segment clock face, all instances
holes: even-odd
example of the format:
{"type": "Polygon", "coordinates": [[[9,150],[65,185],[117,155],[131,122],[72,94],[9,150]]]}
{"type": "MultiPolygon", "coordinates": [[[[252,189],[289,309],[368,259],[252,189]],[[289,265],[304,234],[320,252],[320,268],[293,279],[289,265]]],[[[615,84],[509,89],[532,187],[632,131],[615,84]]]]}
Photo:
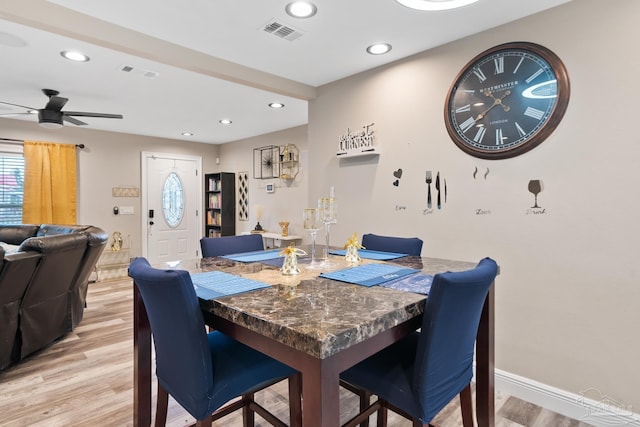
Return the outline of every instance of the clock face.
{"type": "Polygon", "coordinates": [[[559,123],[567,107],[569,96],[569,82],[565,67],[555,54],[544,47],[532,43],[518,42],[500,45],[486,51],[470,61],[457,77],[450,90],[445,105],[445,123],[450,136],[462,150],[473,156],[489,159],[500,159],[512,157],[530,150],[546,139],[559,123]]]}

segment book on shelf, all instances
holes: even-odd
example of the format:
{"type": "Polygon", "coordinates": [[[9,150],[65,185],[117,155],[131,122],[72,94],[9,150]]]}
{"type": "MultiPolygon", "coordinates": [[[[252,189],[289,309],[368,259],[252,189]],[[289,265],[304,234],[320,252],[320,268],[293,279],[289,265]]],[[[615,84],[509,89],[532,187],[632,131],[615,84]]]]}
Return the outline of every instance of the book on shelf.
{"type": "Polygon", "coordinates": [[[220,179],[216,179],[212,177],[208,179],[208,191],[220,191],[220,179]]]}
{"type": "Polygon", "coordinates": [[[221,196],[220,192],[215,194],[209,194],[208,197],[208,207],[214,209],[220,209],[221,207],[221,196]]]}

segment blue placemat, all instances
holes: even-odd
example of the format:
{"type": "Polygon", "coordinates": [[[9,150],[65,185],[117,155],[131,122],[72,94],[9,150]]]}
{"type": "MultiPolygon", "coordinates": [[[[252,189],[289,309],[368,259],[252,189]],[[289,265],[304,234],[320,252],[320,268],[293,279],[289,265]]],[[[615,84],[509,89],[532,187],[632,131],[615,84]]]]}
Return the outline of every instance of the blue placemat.
{"type": "Polygon", "coordinates": [[[219,271],[206,272],[190,274],[197,296],[203,299],[210,299],[245,292],[262,288],[269,287],[268,284],[254,280],[219,271]]]}
{"type": "Polygon", "coordinates": [[[320,274],[321,277],[369,287],[377,285],[395,279],[419,272],[419,270],[398,266],[386,264],[368,264],[360,266],[354,267],[333,272],[320,274]]]}
{"type": "MultiPolygon", "coordinates": [[[[364,259],[381,260],[389,260],[404,257],[409,255],[405,253],[397,253],[378,251],[364,249],[360,249],[358,252],[359,256],[364,259]]],[[[330,252],[331,254],[345,256],[346,254],[346,250],[331,250],[330,252]]]]}
{"type": "Polygon", "coordinates": [[[284,255],[280,255],[281,249],[275,249],[277,250],[257,251],[239,253],[222,256],[224,258],[236,261],[248,263],[253,262],[258,262],[262,261],[275,259],[284,257],[284,255]]]}
{"type": "Polygon", "coordinates": [[[433,281],[433,276],[425,274],[413,274],[415,275],[410,275],[386,282],[379,286],[410,292],[421,294],[428,295],[433,281]]]}

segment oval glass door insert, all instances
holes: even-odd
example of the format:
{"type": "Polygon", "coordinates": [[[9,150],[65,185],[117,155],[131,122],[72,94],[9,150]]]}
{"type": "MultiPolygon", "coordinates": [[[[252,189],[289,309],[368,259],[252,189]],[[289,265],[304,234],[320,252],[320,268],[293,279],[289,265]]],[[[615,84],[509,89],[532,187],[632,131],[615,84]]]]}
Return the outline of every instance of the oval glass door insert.
{"type": "Polygon", "coordinates": [[[167,177],[164,184],[162,196],[162,208],[166,223],[172,228],[176,228],[180,223],[183,216],[184,208],[184,195],[182,182],[179,177],[175,172],[171,172],[167,177]]]}

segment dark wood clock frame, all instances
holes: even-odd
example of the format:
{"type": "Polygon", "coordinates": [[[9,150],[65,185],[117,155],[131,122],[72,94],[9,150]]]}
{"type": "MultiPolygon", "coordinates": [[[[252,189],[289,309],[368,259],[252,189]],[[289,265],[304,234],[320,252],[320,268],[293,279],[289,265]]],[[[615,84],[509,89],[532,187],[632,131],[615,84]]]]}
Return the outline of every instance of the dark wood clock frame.
{"type": "Polygon", "coordinates": [[[463,151],[475,157],[487,159],[504,159],[521,155],[542,143],[558,126],[567,108],[570,95],[570,85],[566,68],[558,56],[543,46],[528,42],[512,42],[495,46],[479,54],[467,63],[455,78],[447,94],[444,111],[446,129],[455,144],[463,151]],[[533,96],[533,87],[525,88],[520,79],[533,86],[540,86],[543,93],[549,80],[536,84],[538,76],[543,77],[555,76],[556,84],[555,102],[549,101],[550,96],[533,96]],[[541,69],[527,75],[535,65],[541,69]],[[492,105],[488,106],[482,101],[489,101],[492,105]],[[520,63],[526,64],[520,69],[520,63]]]}

